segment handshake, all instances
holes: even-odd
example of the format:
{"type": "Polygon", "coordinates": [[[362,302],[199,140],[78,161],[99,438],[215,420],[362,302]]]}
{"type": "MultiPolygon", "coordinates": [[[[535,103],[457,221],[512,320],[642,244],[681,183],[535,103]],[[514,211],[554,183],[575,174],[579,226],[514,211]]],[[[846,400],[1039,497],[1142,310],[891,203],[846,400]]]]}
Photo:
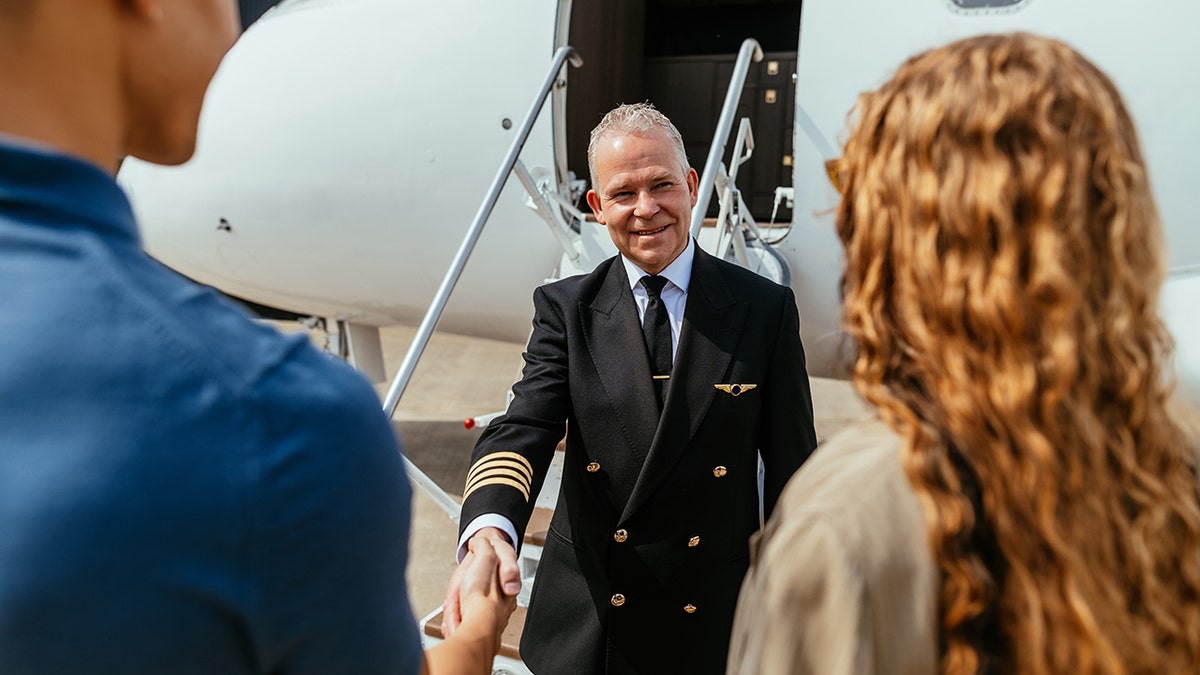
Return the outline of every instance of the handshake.
{"type": "Polygon", "coordinates": [[[449,582],[443,609],[444,642],[426,651],[426,673],[437,675],[445,673],[491,672],[491,664],[501,645],[501,635],[516,605],[516,599],[521,587],[520,575],[515,550],[507,535],[495,528],[484,528],[472,536],[468,543],[468,550],[449,582]]]}

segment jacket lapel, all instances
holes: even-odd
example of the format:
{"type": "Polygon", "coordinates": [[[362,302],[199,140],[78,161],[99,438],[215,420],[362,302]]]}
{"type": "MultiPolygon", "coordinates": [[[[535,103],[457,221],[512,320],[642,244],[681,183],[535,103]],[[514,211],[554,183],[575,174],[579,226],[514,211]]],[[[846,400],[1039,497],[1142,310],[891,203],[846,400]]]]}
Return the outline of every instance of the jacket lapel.
{"type": "Polygon", "coordinates": [[[605,467],[622,475],[613,475],[612,487],[622,493],[614,495],[618,507],[624,503],[629,494],[620,487],[633,485],[647,455],[659,421],[657,400],[636,307],[623,265],[618,258],[613,260],[603,284],[591,302],[581,302],[580,318],[587,348],[614,414],[616,423],[622,431],[633,456],[630,462],[605,467]]]}
{"type": "Polygon", "coordinates": [[[654,433],[647,457],[621,518],[625,520],[643,504],[685,452],[717,393],[712,384],[720,382],[728,371],[745,319],[746,305],[736,302],[713,258],[697,246],[678,350],[661,419],[654,433]]]}

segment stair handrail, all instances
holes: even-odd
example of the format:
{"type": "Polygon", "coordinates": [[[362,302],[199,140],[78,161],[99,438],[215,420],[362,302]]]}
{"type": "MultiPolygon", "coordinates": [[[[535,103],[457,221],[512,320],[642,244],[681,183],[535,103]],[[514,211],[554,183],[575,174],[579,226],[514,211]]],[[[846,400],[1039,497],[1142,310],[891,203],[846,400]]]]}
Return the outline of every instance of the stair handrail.
{"type": "Polygon", "coordinates": [[[722,109],[700,180],[697,203],[692,213],[691,234],[692,238],[697,238],[714,191],[715,180],[722,155],[730,134],[751,61],[760,62],[763,58],[762,48],[754,38],[747,38],[741,45],[722,109]]]}
{"type": "Polygon", "coordinates": [[[723,163],[719,165],[714,182],[716,188],[719,192],[719,211],[717,219],[718,234],[713,247],[709,252],[718,257],[725,258],[725,246],[731,246],[737,254],[737,262],[744,267],[749,267],[744,248],[732,243],[747,225],[748,212],[742,208],[742,198],[736,182],[740,167],[753,156],[754,142],[750,119],[742,117],[731,157],[730,166],[727,170],[723,163]]]}
{"type": "MultiPolygon", "coordinates": [[[[565,63],[569,61],[574,68],[582,67],[583,59],[574,48],[568,45],[557,50],[547,76],[524,119],[474,218],[431,303],[388,390],[383,403],[383,410],[389,421],[393,417],[397,406],[427,345],[469,257],[475,246],[539,114],[565,63]]],[[[450,517],[457,520],[461,506],[405,456],[404,464],[411,480],[427,492],[450,517]]]]}

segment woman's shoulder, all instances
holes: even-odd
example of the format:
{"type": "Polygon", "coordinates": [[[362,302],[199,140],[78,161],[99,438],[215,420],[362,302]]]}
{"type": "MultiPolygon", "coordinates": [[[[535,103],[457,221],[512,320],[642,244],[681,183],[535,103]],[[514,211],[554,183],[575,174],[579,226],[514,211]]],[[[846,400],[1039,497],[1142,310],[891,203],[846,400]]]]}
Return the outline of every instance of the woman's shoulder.
{"type": "Polygon", "coordinates": [[[853,424],[820,446],[788,483],[775,510],[767,535],[777,540],[776,545],[786,542],[799,543],[804,532],[817,528],[837,538],[839,544],[864,572],[894,563],[898,557],[910,559],[928,558],[923,510],[907,479],[901,463],[902,439],[880,419],[872,417],[853,424]]]}
{"type": "Polygon", "coordinates": [[[876,418],[855,424],[822,445],[789,482],[765,530],[753,548],[753,562],[741,592],[731,646],[728,672],[740,675],[778,672],[882,675],[934,672],[936,664],[935,615],[937,574],[928,547],[922,508],[908,483],[901,464],[902,439],[876,418]]]}
{"type": "Polygon", "coordinates": [[[878,417],[870,416],[852,424],[821,444],[809,459],[790,480],[782,496],[780,506],[785,509],[799,512],[816,511],[840,514],[847,511],[859,511],[864,499],[882,496],[907,485],[900,462],[902,439],[878,417]]]}

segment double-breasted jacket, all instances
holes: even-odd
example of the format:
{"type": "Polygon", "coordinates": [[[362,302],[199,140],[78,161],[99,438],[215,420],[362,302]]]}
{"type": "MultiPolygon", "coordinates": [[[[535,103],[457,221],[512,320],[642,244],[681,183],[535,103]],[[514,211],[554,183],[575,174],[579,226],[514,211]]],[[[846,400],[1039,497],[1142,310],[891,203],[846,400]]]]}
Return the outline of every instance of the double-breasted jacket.
{"type": "Polygon", "coordinates": [[[485,512],[508,516],[521,538],[556,447],[567,436],[561,488],[538,571],[520,648],[525,662],[535,673],[722,673],[734,609],[748,562],[748,539],[760,526],[758,456],[764,464],[762,504],[768,517],[786,481],[816,446],[811,397],[792,290],[697,250],[674,364],[663,404],[659,404],[630,283],[619,257],[608,260],[588,275],[565,279],[536,289],[534,322],[521,381],[514,386],[509,411],[489,424],[474,449],[463,506],[462,524],[485,512]]]}

